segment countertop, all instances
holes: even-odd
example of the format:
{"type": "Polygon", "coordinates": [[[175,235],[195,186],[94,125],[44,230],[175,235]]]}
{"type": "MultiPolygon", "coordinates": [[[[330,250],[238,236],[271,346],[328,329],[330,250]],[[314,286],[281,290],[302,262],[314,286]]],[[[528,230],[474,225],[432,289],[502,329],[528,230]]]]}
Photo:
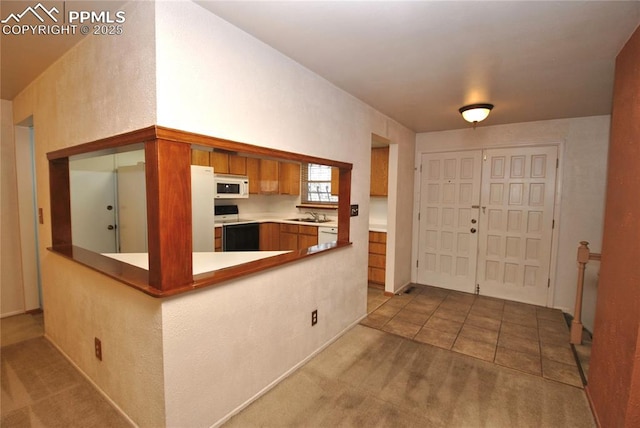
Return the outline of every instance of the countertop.
{"type": "Polygon", "coordinates": [[[382,232],[386,233],[387,231],[387,225],[385,224],[369,224],[369,231],[376,232],[382,232]]]}
{"type": "MultiPolygon", "coordinates": [[[[193,252],[193,274],[195,275],[229,267],[291,252],[289,251],[245,251],[241,252],[193,252]]],[[[143,269],[148,270],[148,253],[102,253],[102,255],[136,266],[143,269]]]]}
{"type": "Polygon", "coordinates": [[[268,213],[259,213],[257,214],[243,214],[242,217],[246,217],[248,219],[242,219],[236,222],[215,223],[215,227],[220,227],[224,225],[238,224],[274,222],[280,223],[304,225],[320,227],[338,227],[338,221],[334,220],[327,222],[318,223],[301,221],[292,221],[286,219],[295,218],[300,218],[307,217],[303,214],[295,213],[287,215],[268,213]]]}

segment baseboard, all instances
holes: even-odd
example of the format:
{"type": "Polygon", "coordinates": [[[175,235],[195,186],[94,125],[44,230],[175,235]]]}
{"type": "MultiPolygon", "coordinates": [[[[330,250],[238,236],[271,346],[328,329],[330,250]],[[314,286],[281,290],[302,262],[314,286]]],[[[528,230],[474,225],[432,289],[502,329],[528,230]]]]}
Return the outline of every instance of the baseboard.
{"type": "Polygon", "coordinates": [[[413,282],[409,281],[403,285],[398,289],[394,292],[389,292],[385,291],[384,294],[386,296],[391,297],[402,292],[411,285],[414,284],[413,282]]]}
{"type": "Polygon", "coordinates": [[[26,313],[22,310],[18,310],[20,311],[14,311],[10,312],[0,315],[0,319],[22,314],[26,313]]]}
{"type": "Polygon", "coordinates": [[[361,322],[368,315],[365,314],[326,342],[320,347],[300,362],[288,370],[246,401],[212,425],[211,428],[217,428],[239,413],[259,398],[268,392],[296,371],[342,336],[351,329],[361,322]]]}
{"type": "Polygon", "coordinates": [[[52,340],[50,336],[45,333],[44,337],[48,342],[52,344],[75,369],[99,392],[101,396],[113,406],[115,410],[119,413],[134,427],[138,427],[138,425],[113,401],[93,380],[52,340]]]}

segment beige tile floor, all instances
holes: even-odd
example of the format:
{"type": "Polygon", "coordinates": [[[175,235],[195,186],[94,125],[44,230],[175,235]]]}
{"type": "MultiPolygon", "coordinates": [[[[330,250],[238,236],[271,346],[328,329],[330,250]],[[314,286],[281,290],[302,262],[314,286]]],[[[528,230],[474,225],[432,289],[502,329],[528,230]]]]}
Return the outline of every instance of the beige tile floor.
{"type": "Polygon", "coordinates": [[[555,381],[582,388],[583,384],[569,341],[570,333],[562,312],[558,310],[426,286],[413,285],[410,292],[388,298],[378,290],[369,289],[368,299],[369,315],[360,324],[423,343],[442,348],[555,381]]]}

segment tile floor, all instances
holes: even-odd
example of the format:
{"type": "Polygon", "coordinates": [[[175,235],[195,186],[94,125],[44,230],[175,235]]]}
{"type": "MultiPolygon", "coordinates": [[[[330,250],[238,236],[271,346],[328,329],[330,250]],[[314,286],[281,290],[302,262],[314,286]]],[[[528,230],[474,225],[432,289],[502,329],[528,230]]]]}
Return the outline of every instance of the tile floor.
{"type": "Polygon", "coordinates": [[[411,292],[388,297],[378,290],[369,289],[368,299],[369,315],[360,324],[413,340],[477,358],[530,374],[582,388],[583,384],[569,341],[570,335],[569,329],[560,310],[541,307],[421,285],[412,285],[411,292]]]}

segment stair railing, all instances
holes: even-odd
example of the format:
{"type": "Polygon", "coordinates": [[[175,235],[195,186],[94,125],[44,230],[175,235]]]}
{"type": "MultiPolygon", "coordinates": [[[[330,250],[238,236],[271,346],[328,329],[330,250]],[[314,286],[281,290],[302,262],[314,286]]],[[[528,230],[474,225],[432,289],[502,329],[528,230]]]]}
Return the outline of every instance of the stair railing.
{"type": "Polygon", "coordinates": [[[587,264],[589,260],[595,260],[600,261],[601,257],[601,253],[591,253],[588,246],[590,244],[586,241],[581,241],[577,251],[578,273],[575,308],[573,320],[571,324],[571,336],[570,343],[575,344],[582,344],[582,335],[583,325],[581,321],[581,316],[584,285],[584,275],[587,264]]]}

